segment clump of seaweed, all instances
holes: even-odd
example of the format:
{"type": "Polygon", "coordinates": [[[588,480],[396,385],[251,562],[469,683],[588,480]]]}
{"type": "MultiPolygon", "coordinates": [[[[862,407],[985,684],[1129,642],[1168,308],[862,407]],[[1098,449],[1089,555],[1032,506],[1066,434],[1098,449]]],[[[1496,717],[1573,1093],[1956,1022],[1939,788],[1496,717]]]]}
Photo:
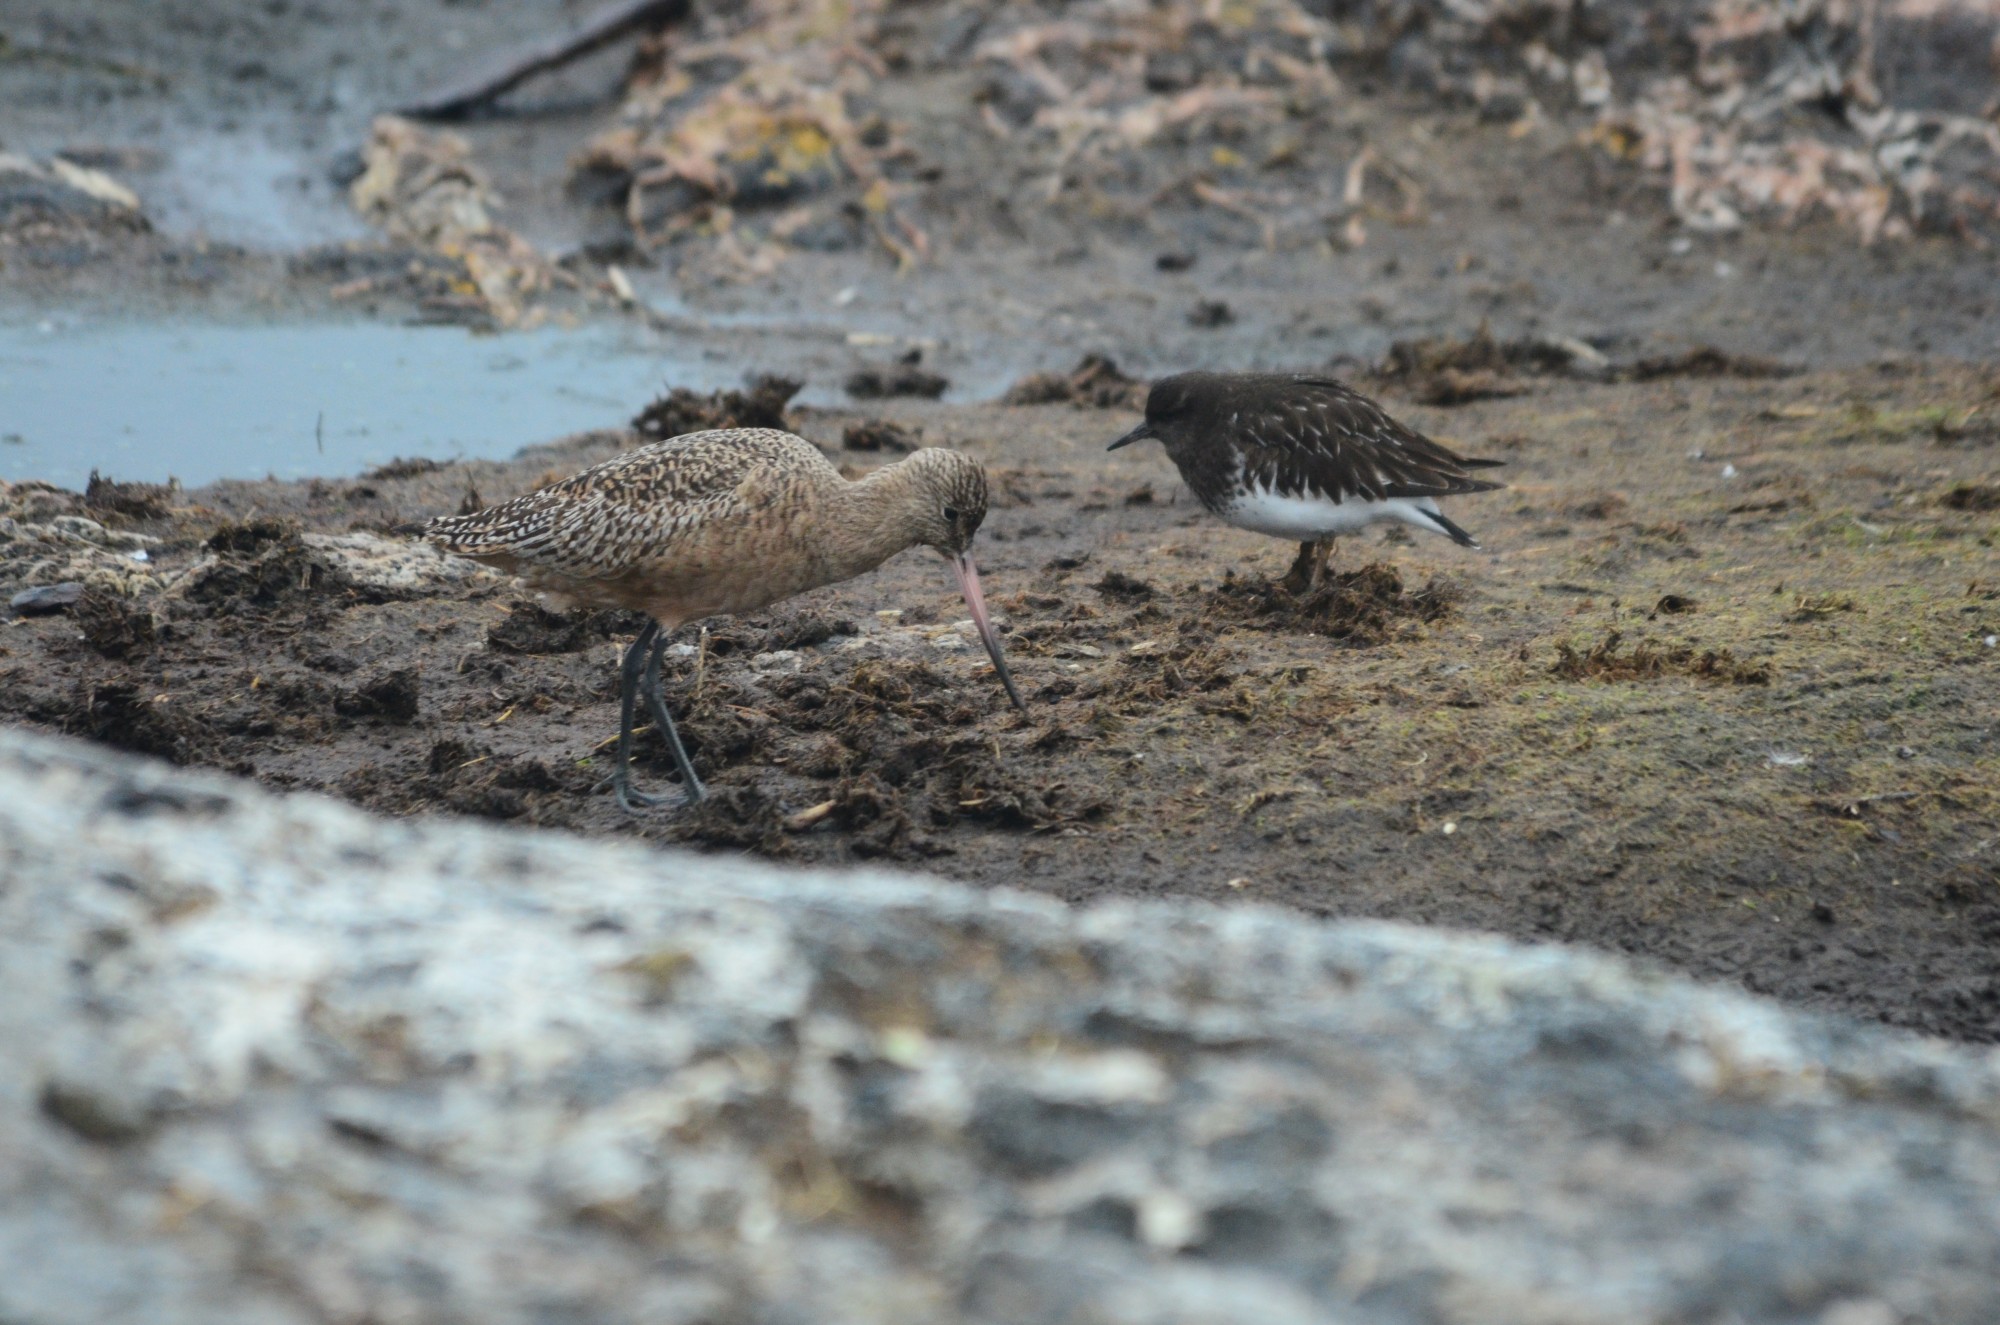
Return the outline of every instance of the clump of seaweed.
{"type": "Polygon", "coordinates": [[[1651,640],[1641,640],[1628,651],[1622,653],[1623,633],[1612,629],[1600,642],[1583,652],[1566,642],[1557,644],[1558,658],[1549,670],[1562,679],[1612,682],[1654,679],[1670,675],[1683,675],[1735,684],[1762,685],[1771,681],[1769,664],[1738,660],[1728,648],[1698,651],[1687,645],[1662,646],[1651,640]]]}
{"type": "Polygon", "coordinates": [[[1065,403],[1087,408],[1141,410],[1151,386],[1146,381],[1126,376],[1109,356],[1099,353],[1088,353],[1069,373],[1036,373],[1018,380],[1003,397],[1003,403],[1014,405],[1065,403]]]}
{"type": "Polygon", "coordinates": [[[156,520],[169,518],[173,501],[180,493],[179,482],[173,481],[166,485],[132,482],[115,482],[92,469],[84,496],[84,504],[94,512],[115,514],[141,520],[156,520]]]}
{"type": "Polygon", "coordinates": [[[658,440],[704,430],[732,428],[765,428],[788,430],[784,409],[803,386],[798,381],[775,375],[761,375],[750,380],[746,390],[724,390],[702,394],[679,386],[650,402],[632,421],[632,427],[649,440],[658,440]]]}
{"type": "Polygon", "coordinates": [[[1378,645],[1389,639],[1401,623],[1431,623],[1449,616],[1464,593],[1453,581],[1433,576],[1420,589],[1406,592],[1399,570],[1385,563],[1373,563],[1355,570],[1329,573],[1318,588],[1298,595],[1279,582],[1226,575],[1223,583],[1207,597],[1211,611],[1262,629],[1307,630],[1358,648],[1378,645]]]}

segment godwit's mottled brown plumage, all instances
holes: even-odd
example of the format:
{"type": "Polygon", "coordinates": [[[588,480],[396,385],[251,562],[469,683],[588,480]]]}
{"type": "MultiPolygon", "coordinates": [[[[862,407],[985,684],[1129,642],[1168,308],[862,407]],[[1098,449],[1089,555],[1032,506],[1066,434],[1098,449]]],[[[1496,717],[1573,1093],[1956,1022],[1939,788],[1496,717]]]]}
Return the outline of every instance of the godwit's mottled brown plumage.
{"type": "Polygon", "coordinates": [[[630,791],[627,778],[635,703],[644,700],[671,748],[691,803],[703,794],[658,688],[661,659],[668,636],[682,624],[708,616],[753,611],[805,591],[853,578],[914,545],[934,546],[950,560],[981,636],[1013,704],[1022,706],[990,624],[968,548],[986,512],[986,478],[977,463],[956,452],[930,447],[850,483],[808,441],[777,429],[731,429],[689,434],[640,447],[537,491],[473,514],[432,520],[423,534],[448,552],[493,564],[581,604],[638,610],[652,620],[623,659],[621,737],[613,784],[626,807],[658,803],[630,791]]]}

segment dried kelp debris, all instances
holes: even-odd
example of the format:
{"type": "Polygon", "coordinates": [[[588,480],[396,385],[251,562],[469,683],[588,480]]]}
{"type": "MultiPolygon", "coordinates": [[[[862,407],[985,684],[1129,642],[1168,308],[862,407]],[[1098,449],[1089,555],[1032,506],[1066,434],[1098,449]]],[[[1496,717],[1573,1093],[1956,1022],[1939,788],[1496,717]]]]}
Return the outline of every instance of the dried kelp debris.
{"type": "Polygon", "coordinates": [[[1330,572],[1317,588],[1299,594],[1280,582],[1228,573],[1222,584],[1208,596],[1208,609],[1214,617],[1239,621],[1259,628],[1310,631],[1358,648],[1383,644],[1404,627],[1436,622],[1452,614],[1463,592],[1449,580],[1435,577],[1413,592],[1405,589],[1399,570],[1385,563],[1375,563],[1351,570],[1330,572]]]}
{"type": "Polygon", "coordinates": [[[785,413],[787,405],[803,386],[799,381],[775,375],[763,375],[753,378],[745,390],[724,390],[701,394],[682,387],[674,387],[647,405],[632,421],[632,427],[648,439],[657,440],[710,429],[755,428],[790,430],[785,413]]]}
{"type": "Polygon", "coordinates": [[[876,246],[904,266],[926,258],[932,232],[970,204],[1066,209],[1070,220],[1135,223],[1164,208],[1194,208],[1264,247],[1366,244],[1371,221],[1421,222],[1428,208],[1419,174],[1385,147],[1331,131],[1356,85],[1390,83],[1498,121],[1575,116],[1610,154],[1658,173],[1679,219],[1700,231],[1827,213],[1870,240],[1926,230],[2000,231],[2000,127],[1992,121],[1990,54],[2000,15],[1987,0],[1711,0],[1676,7],[1620,0],[1402,0],[1396,5],[1327,5],[1261,0],[1230,6],[1080,0],[1054,13],[1038,3],[892,5],[886,0],[753,0],[692,15],[640,62],[619,126],[596,137],[572,161],[576,179],[621,208],[640,248],[698,242],[720,273],[765,274],[791,250],[876,246]],[[967,67],[975,71],[956,115],[911,118],[894,83],[967,67]]]}
{"type": "Polygon", "coordinates": [[[1069,403],[1080,407],[1143,410],[1150,383],[1126,375],[1109,356],[1097,352],[1085,355],[1075,368],[1067,373],[1040,373],[1027,376],[1014,383],[1003,397],[1004,403],[1014,405],[1069,403]]]}
{"type": "Polygon", "coordinates": [[[1623,650],[1623,633],[1613,630],[1586,651],[1567,643],[1559,643],[1557,660],[1550,669],[1554,675],[1571,680],[1624,681],[1653,679],[1670,675],[1682,675],[1737,684],[1762,685],[1771,681],[1769,664],[1738,660],[1729,649],[1698,650],[1688,645],[1663,645],[1651,640],[1642,640],[1628,650],[1623,650]]]}

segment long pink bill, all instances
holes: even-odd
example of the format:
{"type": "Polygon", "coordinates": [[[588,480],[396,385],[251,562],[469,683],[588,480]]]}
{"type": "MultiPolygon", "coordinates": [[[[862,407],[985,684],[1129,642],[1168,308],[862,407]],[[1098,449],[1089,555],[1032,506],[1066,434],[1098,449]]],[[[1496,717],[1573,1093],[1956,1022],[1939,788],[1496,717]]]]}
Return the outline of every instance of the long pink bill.
{"type": "Polygon", "coordinates": [[[1025,711],[1026,706],[1004,662],[1000,643],[987,613],[976,568],[968,551],[948,558],[977,630],[1011,702],[1017,709],[1025,711]]]}

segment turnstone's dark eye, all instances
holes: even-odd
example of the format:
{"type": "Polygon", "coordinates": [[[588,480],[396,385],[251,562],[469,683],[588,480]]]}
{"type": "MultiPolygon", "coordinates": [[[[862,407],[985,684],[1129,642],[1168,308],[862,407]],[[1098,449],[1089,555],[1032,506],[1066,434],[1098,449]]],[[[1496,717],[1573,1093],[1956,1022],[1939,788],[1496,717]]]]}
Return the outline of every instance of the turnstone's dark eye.
{"type": "Polygon", "coordinates": [[[949,523],[955,524],[959,519],[959,513],[956,509],[949,507],[945,507],[943,513],[945,520],[949,523]]]}

